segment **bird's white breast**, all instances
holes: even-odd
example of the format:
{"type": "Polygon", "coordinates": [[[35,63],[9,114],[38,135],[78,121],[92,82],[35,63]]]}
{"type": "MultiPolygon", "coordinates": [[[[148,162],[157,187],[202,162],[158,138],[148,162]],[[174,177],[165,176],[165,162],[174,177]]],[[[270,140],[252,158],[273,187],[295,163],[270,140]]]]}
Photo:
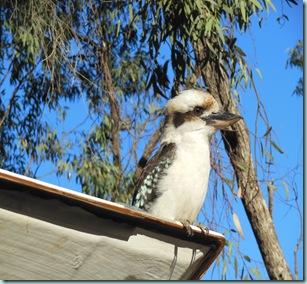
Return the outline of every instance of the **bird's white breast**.
{"type": "Polygon", "coordinates": [[[155,215],[173,220],[184,221],[188,220],[191,223],[195,222],[203,204],[206,195],[210,170],[210,157],[209,142],[208,138],[204,140],[203,134],[194,133],[194,137],[187,137],[187,139],[181,139],[177,141],[176,153],[175,158],[171,166],[167,171],[165,176],[158,182],[158,187],[162,194],[152,206],[149,212],[155,215]]]}

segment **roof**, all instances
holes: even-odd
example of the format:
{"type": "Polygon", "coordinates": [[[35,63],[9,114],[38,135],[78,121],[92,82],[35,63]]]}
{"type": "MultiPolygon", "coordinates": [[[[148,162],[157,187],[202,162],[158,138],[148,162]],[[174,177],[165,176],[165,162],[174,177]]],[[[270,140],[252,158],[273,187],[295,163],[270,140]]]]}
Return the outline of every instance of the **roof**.
{"type": "Polygon", "coordinates": [[[188,236],[181,223],[159,218],[130,206],[112,202],[16,174],[0,169],[0,279],[7,280],[132,280],[139,279],[143,280],[182,279],[200,279],[216,258],[224,247],[226,240],[221,234],[211,231],[206,236],[198,227],[192,226],[194,236],[188,236]]]}

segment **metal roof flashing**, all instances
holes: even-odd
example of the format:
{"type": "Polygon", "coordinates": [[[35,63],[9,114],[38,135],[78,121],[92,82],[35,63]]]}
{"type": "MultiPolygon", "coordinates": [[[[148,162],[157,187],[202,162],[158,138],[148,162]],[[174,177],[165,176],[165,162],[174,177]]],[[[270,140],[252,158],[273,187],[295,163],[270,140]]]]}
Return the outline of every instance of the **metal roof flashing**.
{"type": "Polygon", "coordinates": [[[213,231],[206,235],[198,227],[192,226],[194,236],[189,236],[181,223],[156,217],[131,206],[112,202],[16,174],[0,169],[0,248],[1,252],[0,263],[0,279],[8,280],[135,280],[200,279],[218,256],[224,246],[226,241],[223,235],[213,231]]]}

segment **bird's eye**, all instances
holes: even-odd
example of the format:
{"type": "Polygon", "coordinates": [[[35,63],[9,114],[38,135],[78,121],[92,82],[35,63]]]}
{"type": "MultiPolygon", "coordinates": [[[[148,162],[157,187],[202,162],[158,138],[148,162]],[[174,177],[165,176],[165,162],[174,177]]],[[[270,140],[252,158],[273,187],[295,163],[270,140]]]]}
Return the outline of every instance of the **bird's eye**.
{"type": "Polygon", "coordinates": [[[197,116],[198,116],[202,115],[203,111],[203,108],[199,107],[195,107],[193,110],[194,114],[197,116]]]}

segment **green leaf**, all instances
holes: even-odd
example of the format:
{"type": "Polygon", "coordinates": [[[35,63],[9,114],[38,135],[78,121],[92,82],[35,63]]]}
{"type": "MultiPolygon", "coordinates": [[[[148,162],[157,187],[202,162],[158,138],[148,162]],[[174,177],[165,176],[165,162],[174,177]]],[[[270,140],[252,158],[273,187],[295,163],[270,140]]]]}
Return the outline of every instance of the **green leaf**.
{"type": "Polygon", "coordinates": [[[272,182],[265,181],[266,184],[270,189],[274,190],[278,190],[278,188],[274,186],[272,182]]]}
{"type": "Polygon", "coordinates": [[[213,23],[214,19],[212,16],[208,21],[205,26],[205,33],[206,35],[210,35],[211,33],[213,23]]]}
{"type": "Polygon", "coordinates": [[[229,242],[228,251],[228,260],[229,262],[232,255],[232,251],[233,243],[231,242],[229,242]]]}
{"type": "Polygon", "coordinates": [[[273,147],[279,152],[282,154],[284,154],[284,152],[279,148],[275,142],[271,140],[270,142],[273,147]]]}
{"type": "Polygon", "coordinates": [[[191,13],[191,11],[190,6],[188,1],[183,2],[185,3],[184,8],[185,13],[186,15],[190,15],[191,13]]]}
{"type": "Polygon", "coordinates": [[[216,26],[215,24],[215,27],[221,39],[223,44],[225,44],[225,39],[221,28],[219,24],[219,22],[216,26]]]}
{"type": "Polygon", "coordinates": [[[265,1],[270,5],[268,6],[272,6],[271,7],[276,13],[276,8],[270,0],[265,1]]]}
{"type": "Polygon", "coordinates": [[[234,183],[235,182],[231,179],[229,179],[225,177],[223,177],[223,179],[231,189],[232,187],[233,189],[234,183]]]}
{"type": "Polygon", "coordinates": [[[244,258],[246,261],[251,262],[251,260],[249,256],[245,255],[244,258]]]}
{"type": "Polygon", "coordinates": [[[250,270],[255,276],[261,280],[262,280],[262,277],[261,276],[258,268],[254,269],[255,268],[250,268],[250,270]]]}
{"type": "Polygon", "coordinates": [[[236,166],[243,170],[247,170],[248,168],[248,166],[243,163],[237,161],[236,164],[236,166]]]}
{"type": "Polygon", "coordinates": [[[236,279],[238,276],[238,262],[236,256],[234,259],[234,263],[235,277],[236,279]]]}
{"type": "Polygon", "coordinates": [[[263,154],[265,154],[269,159],[273,160],[274,159],[272,155],[268,153],[264,148],[263,150],[263,154]]]}
{"type": "Polygon", "coordinates": [[[209,48],[213,53],[217,58],[217,54],[213,47],[210,43],[209,41],[205,44],[207,44],[209,48]]]}
{"type": "Polygon", "coordinates": [[[236,45],[235,48],[238,53],[242,56],[245,57],[246,55],[240,47],[236,45]]]}
{"type": "Polygon", "coordinates": [[[261,29],[262,25],[263,17],[260,17],[258,21],[258,24],[261,29]]]}
{"type": "Polygon", "coordinates": [[[263,136],[265,137],[268,136],[269,133],[271,132],[272,128],[271,126],[269,127],[268,128],[263,136]]]}
{"type": "Polygon", "coordinates": [[[241,12],[244,22],[247,22],[246,13],[246,5],[245,1],[240,1],[239,4],[240,2],[240,6],[241,12]]]}
{"type": "Polygon", "coordinates": [[[133,20],[133,6],[130,2],[129,4],[129,12],[130,24],[133,20]]]}
{"type": "Polygon", "coordinates": [[[228,264],[225,260],[223,264],[224,264],[224,266],[222,272],[222,278],[225,279],[226,273],[228,266],[228,264]]]}
{"type": "Polygon", "coordinates": [[[196,0],[196,4],[198,9],[198,11],[201,15],[203,13],[202,8],[202,0],[196,0]]]}
{"type": "Polygon", "coordinates": [[[240,279],[242,280],[243,278],[244,272],[244,268],[245,270],[244,265],[241,271],[240,279]]]}
{"type": "Polygon", "coordinates": [[[223,4],[222,7],[223,10],[227,13],[231,15],[233,15],[233,10],[229,7],[227,5],[223,4]]]}
{"type": "Polygon", "coordinates": [[[263,8],[261,4],[256,0],[250,0],[250,2],[251,2],[258,8],[262,10],[263,10],[263,8]]]}
{"type": "Polygon", "coordinates": [[[117,26],[116,33],[115,37],[118,38],[119,33],[121,24],[121,20],[119,19],[117,23],[117,26]]]}
{"type": "Polygon", "coordinates": [[[286,194],[286,200],[288,200],[289,194],[289,190],[288,186],[286,182],[282,180],[282,182],[285,188],[286,194]]]}
{"type": "Polygon", "coordinates": [[[261,71],[257,68],[256,67],[256,71],[261,79],[263,78],[262,75],[261,71]]]}

